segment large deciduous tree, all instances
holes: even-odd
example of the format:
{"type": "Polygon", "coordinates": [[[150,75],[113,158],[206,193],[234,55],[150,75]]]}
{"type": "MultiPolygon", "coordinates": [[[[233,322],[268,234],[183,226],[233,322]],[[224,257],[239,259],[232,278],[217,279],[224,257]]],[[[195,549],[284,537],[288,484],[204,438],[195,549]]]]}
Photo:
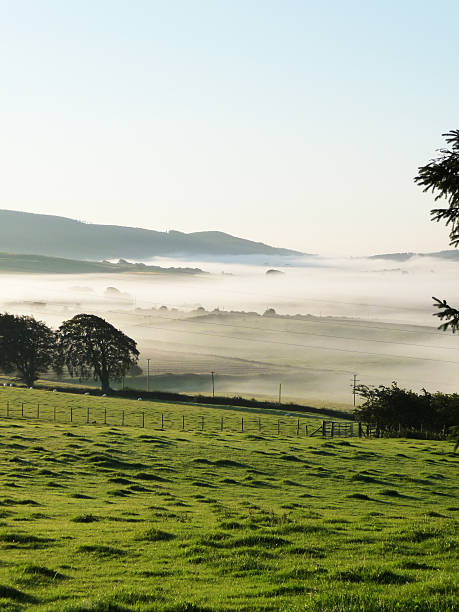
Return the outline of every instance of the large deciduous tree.
{"type": "MultiPolygon", "coordinates": [[[[419,167],[415,182],[422,187],[425,192],[432,192],[435,196],[435,201],[446,200],[447,206],[442,208],[435,208],[431,210],[432,221],[443,221],[450,229],[450,244],[455,247],[459,247],[459,130],[453,130],[443,134],[448,146],[439,150],[439,156],[423,166],[419,167]]],[[[455,333],[459,328],[459,310],[449,305],[446,300],[433,297],[435,307],[440,310],[436,314],[443,322],[439,328],[446,331],[449,327],[455,333]]]]}
{"type": "Polygon", "coordinates": [[[83,379],[93,377],[100,380],[102,391],[106,394],[110,389],[110,379],[118,380],[137,362],[139,353],[135,341],[106,321],[98,316],[87,314],[79,314],[62,324],[58,331],[58,344],[62,362],[66,365],[71,376],[77,376],[83,379]]]}
{"type": "Polygon", "coordinates": [[[4,372],[18,372],[21,378],[28,386],[32,386],[37,378],[55,364],[56,350],[56,334],[44,322],[38,321],[29,316],[19,316],[6,313],[0,315],[0,366],[4,372]]]}

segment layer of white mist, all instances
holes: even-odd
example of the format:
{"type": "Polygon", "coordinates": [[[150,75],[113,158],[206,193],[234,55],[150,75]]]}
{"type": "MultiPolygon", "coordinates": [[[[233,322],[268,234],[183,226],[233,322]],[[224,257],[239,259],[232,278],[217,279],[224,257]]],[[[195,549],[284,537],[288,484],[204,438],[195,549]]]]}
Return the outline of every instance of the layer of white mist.
{"type": "Polygon", "coordinates": [[[268,308],[273,308],[280,314],[312,314],[320,316],[343,316],[385,321],[435,325],[431,296],[446,298],[453,304],[459,302],[459,290],[454,282],[459,270],[459,263],[417,257],[402,264],[380,260],[356,259],[335,260],[306,257],[303,261],[288,260],[283,266],[273,266],[268,262],[244,264],[232,261],[220,263],[169,260],[156,258],[152,263],[163,266],[180,266],[199,267],[211,274],[203,276],[172,276],[132,274],[48,275],[26,275],[6,274],[1,276],[2,291],[0,301],[3,308],[21,305],[26,311],[34,308],[33,301],[59,304],[64,308],[97,308],[114,304],[127,308],[138,307],[144,308],[165,306],[188,310],[201,306],[208,310],[219,309],[263,312],[268,308]],[[107,295],[107,287],[114,287],[121,293],[107,295]],[[278,269],[283,274],[266,274],[267,269],[278,269]]]}
{"type": "MultiPolygon", "coordinates": [[[[151,359],[152,375],[189,374],[206,377],[211,370],[216,370],[221,392],[276,395],[279,383],[283,383],[285,397],[331,401],[349,401],[352,373],[357,372],[362,383],[385,384],[398,379],[404,386],[454,391],[459,354],[455,336],[435,332],[439,321],[433,318],[432,295],[450,300],[451,304],[459,305],[459,290],[455,282],[459,269],[459,263],[431,258],[415,258],[403,263],[384,260],[356,259],[328,259],[309,257],[302,260],[270,260],[266,258],[219,262],[156,259],[149,263],[169,267],[199,267],[209,273],[205,275],[94,274],[80,275],[1,275],[0,309],[34,315],[55,327],[78,312],[91,312],[102,316],[134,337],[141,350],[141,366],[145,369],[147,357],[151,359]],[[198,306],[209,312],[216,310],[262,313],[271,307],[280,315],[314,315],[314,321],[302,321],[241,315],[198,321],[198,306]],[[283,274],[265,274],[270,269],[278,269],[283,274]]],[[[194,390],[184,378],[179,389],[172,386],[169,390],[194,390]]],[[[136,384],[146,384],[145,378],[137,380],[136,384]]]]}

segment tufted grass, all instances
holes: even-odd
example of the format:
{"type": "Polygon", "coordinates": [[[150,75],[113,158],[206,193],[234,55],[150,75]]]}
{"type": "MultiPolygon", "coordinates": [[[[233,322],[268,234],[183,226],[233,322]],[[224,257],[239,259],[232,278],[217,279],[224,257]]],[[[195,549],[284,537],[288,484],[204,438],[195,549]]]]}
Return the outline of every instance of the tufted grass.
{"type": "MultiPolygon", "coordinates": [[[[264,432],[179,431],[91,424],[23,420],[0,418],[0,611],[13,612],[31,609],[38,612],[201,611],[258,611],[265,610],[451,612],[458,608],[457,569],[457,471],[459,457],[452,454],[450,443],[412,440],[329,440],[264,432]]],[[[43,406],[55,401],[56,393],[34,391],[43,406]]],[[[15,389],[0,390],[0,403],[11,393],[13,403],[15,389]]],[[[218,422],[221,409],[208,407],[212,417],[218,422]]]]}

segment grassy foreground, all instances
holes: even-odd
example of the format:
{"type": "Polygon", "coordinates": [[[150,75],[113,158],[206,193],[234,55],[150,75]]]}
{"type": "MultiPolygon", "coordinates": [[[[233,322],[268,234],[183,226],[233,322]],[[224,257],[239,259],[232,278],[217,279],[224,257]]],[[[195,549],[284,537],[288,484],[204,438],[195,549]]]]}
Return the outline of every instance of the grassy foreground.
{"type": "MultiPolygon", "coordinates": [[[[456,533],[458,457],[452,456],[450,443],[412,440],[326,440],[263,432],[178,431],[108,425],[21,420],[14,415],[0,420],[0,610],[119,612],[129,610],[203,611],[272,610],[452,611],[458,609],[456,533]]],[[[7,395],[16,406],[19,390],[1,389],[2,416],[7,395]]],[[[57,394],[39,392],[41,404],[52,406],[57,394]]]]}

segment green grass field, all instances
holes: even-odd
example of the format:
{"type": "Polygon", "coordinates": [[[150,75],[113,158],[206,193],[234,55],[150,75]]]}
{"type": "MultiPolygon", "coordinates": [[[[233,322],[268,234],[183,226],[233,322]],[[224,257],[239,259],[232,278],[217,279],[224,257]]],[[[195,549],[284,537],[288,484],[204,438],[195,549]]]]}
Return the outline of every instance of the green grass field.
{"type": "Polygon", "coordinates": [[[262,432],[254,430],[258,414],[243,412],[254,421],[253,431],[218,431],[219,417],[239,419],[242,412],[210,407],[134,402],[48,392],[1,388],[0,393],[0,611],[26,610],[72,612],[171,611],[301,610],[346,611],[449,611],[458,610],[457,559],[457,456],[453,456],[451,443],[400,439],[322,439],[299,436],[287,429],[279,436],[269,424],[278,417],[264,414],[262,432]],[[105,426],[99,423],[105,401],[110,410],[145,411],[146,427],[122,426],[114,419],[105,426]],[[186,412],[187,418],[196,417],[196,426],[181,432],[179,427],[159,430],[158,414],[167,413],[172,420],[186,412]],[[71,400],[82,411],[76,422],[63,422],[71,400]],[[17,412],[22,401],[32,418],[38,402],[42,420],[20,418],[17,412]],[[218,425],[200,432],[198,419],[203,415],[218,425]],[[56,422],[47,420],[58,402],[63,417],[56,422]],[[92,410],[90,424],[85,424],[88,404],[92,410]],[[10,419],[5,418],[5,402],[10,402],[10,419]]]}

